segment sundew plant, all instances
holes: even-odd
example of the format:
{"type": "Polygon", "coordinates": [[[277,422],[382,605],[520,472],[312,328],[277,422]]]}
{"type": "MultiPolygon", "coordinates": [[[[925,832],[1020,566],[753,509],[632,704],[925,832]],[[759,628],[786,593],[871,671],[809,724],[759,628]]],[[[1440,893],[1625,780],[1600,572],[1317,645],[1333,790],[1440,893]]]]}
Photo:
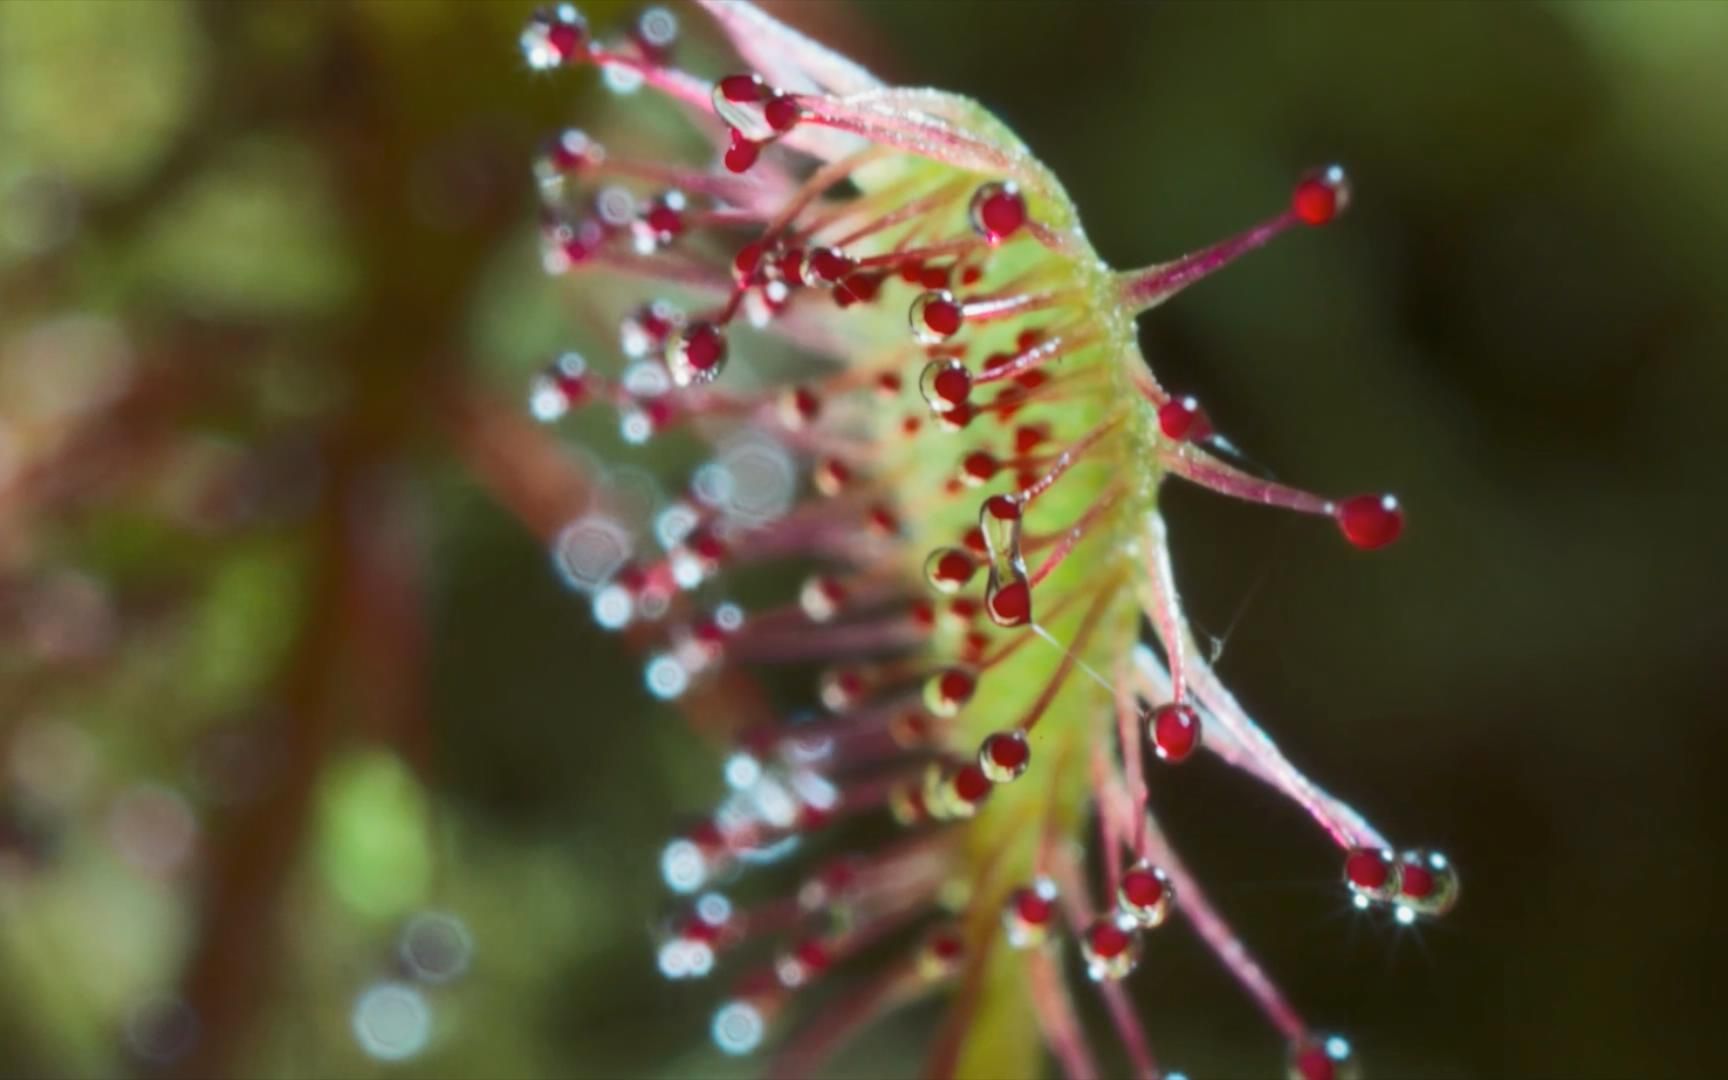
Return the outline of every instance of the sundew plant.
{"type": "Polygon", "coordinates": [[[534,13],[520,39],[530,69],[590,69],[620,94],[662,94],[684,107],[707,152],[612,150],[577,127],[554,134],[533,173],[543,200],[543,266],[580,293],[602,278],[639,289],[639,304],[619,312],[616,355],[559,355],[531,385],[529,410],[549,426],[582,409],[611,410],[627,445],[678,432],[714,449],[640,536],[600,500],[556,535],[554,560],[599,621],[639,647],[645,693],[677,704],[730,747],[721,759],[728,794],[661,851],[660,868],[675,905],[652,949],[667,978],[716,983],[711,1038],[727,1054],[756,1056],[770,1075],[808,1076],[889,1011],[932,996],[947,1002],[924,1068],[931,1075],[1014,1076],[1040,1073],[1046,1053],[1066,1076],[1092,1077],[1119,1054],[1137,1076],[1162,1075],[1152,1030],[1123,985],[1155,964],[1161,935],[1195,932],[1268,1020],[1267,1058],[1301,1080],[1356,1074],[1347,1037],[1313,1026],[1225,922],[1149,810],[1149,793],[1208,752],[1294,801],[1338,847],[1337,864],[1313,867],[1367,914],[1405,925],[1446,914],[1459,897],[1458,875],[1441,851],[1395,843],[1297,768],[1217,676],[1184,615],[1158,503],[1167,480],[1321,519],[1358,553],[1391,546],[1404,529],[1404,510],[1391,494],[1319,495],[1264,478],[1213,426],[1198,400],[1161,382],[1137,345],[1136,318],[1280,234],[1332,224],[1352,195],[1344,168],[1325,164],[1295,180],[1285,206],[1244,232],[1192,254],[1122,272],[1099,259],[1060,180],[978,102],[944,90],[895,87],[749,5],[702,3],[738,54],[737,67],[714,78],[680,67],[677,16],[649,8],[615,42],[600,39],[570,4],[534,13]],[[776,565],[814,568],[795,591],[746,605],[733,592],[740,574],[776,565]],[[1086,1035],[1076,994],[1096,994],[1120,1047],[1104,1048],[1086,1035]],[[731,898],[754,876],[789,881],[796,883],[761,901],[731,898]]]}

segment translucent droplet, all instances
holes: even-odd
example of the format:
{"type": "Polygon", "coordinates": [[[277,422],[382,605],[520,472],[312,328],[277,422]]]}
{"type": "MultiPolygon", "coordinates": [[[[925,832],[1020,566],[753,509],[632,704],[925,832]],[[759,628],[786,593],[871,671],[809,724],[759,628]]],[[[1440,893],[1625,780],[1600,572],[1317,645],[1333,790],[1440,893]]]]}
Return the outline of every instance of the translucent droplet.
{"type": "Polygon", "coordinates": [[[619,630],[629,625],[635,612],[635,602],[630,590],[612,583],[595,592],[591,607],[592,613],[598,625],[607,630],[619,630]]]}
{"type": "Polygon", "coordinates": [[[680,894],[695,892],[705,884],[709,875],[708,863],[700,847],[694,842],[686,838],[677,838],[668,843],[662,852],[661,861],[662,878],[669,889],[680,894]]]}
{"type": "Polygon", "coordinates": [[[767,105],[775,96],[775,91],[755,74],[728,76],[719,80],[711,91],[711,101],[716,114],[743,139],[758,143],[770,140],[779,134],[766,116],[767,105]]]}
{"type": "Polygon", "coordinates": [[[638,208],[635,194],[621,185],[609,185],[596,192],[593,201],[594,213],[604,227],[614,230],[626,230],[637,216],[638,208]]]}
{"type": "Polygon", "coordinates": [[[715,1013],[711,1026],[711,1031],[715,1044],[725,1053],[737,1056],[749,1054],[760,1045],[766,1029],[766,1020],[760,1009],[749,1001],[729,1001],[715,1013]]]}
{"type": "Polygon", "coordinates": [[[438,912],[422,912],[411,917],[403,928],[398,941],[398,954],[407,971],[421,981],[436,984],[451,983],[465,973],[469,965],[473,949],[473,939],[465,923],[454,915],[438,912]]]}
{"type": "Polygon", "coordinates": [[[681,191],[671,190],[660,194],[643,207],[630,225],[633,245],[638,254],[651,255],[670,243],[685,231],[685,215],[688,206],[686,198],[681,191]]]}
{"type": "Polygon", "coordinates": [[[834,579],[818,575],[806,580],[800,591],[800,606],[805,616],[813,622],[822,623],[831,621],[837,616],[847,596],[844,588],[834,579]]]}
{"type": "Polygon", "coordinates": [[[667,367],[675,384],[684,387],[711,382],[721,374],[727,355],[727,341],[721,329],[710,322],[694,322],[672,333],[667,339],[665,357],[667,367]]]}
{"type": "Polygon", "coordinates": [[[987,778],[997,784],[1012,782],[1024,774],[1029,766],[1031,755],[1030,747],[1025,732],[1016,729],[994,733],[986,737],[981,744],[977,762],[987,778]]]}
{"type": "Polygon", "coordinates": [[[714,462],[724,469],[730,481],[725,496],[716,503],[731,520],[747,526],[758,526],[783,516],[790,507],[797,490],[797,463],[785,447],[763,435],[751,433],[732,440],[721,447],[714,462]]]}
{"type": "Polygon", "coordinates": [[[630,557],[633,551],[632,537],[617,521],[602,515],[587,515],[565,526],[554,538],[552,546],[552,562],[560,577],[569,588],[585,595],[593,595],[606,585],[630,557]]]}
{"type": "Polygon", "coordinates": [[[916,340],[927,345],[938,344],[955,336],[963,328],[965,311],[953,295],[945,290],[934,290],[922,294],[914,300],[909,310],[909,325],[916,340]]]}
{"type": "Polygon", "coordinates": [[[978,526],[987,556],[992,563],[1001,566],[1017,558],[1020,553],[1023,512],[1023,502],[1017,495],[997,495],[985,500],[980,509],[978,526]]]}
{"type": "Polygon", "coordinates": [[[920,393],[933,412],[947,413],[965,404],[968,400],[972,385],[972,377],[966,366],[956,358],[930,362],[921,371],[918,384],[920,393]]]}
{"type": "Polygon", "coordinates": [[[1140,862],[1124,871],[1118,886],[1117,901],[1119,912],[1138,927],[1148,929],[1161,925],[1167,918],[1174,901],[1174,889],[1164,871],[1146,862],[1140,862]]]}
{"type": "Polygon", "coordinates": [[[955,716],[976,692],[977,678],[967,669],[953,666],[930,677],[924,685],[924,701],[927,709],[936,716],[945,718],[955,716]]]}
{"type": "Polygon", "coordinates": [[[861,701],[869,689],[869,682],[863,672],[856,668],[846,667],[829,668],[821,673],[818,679],[818,698],[828,710],[835,713],[844,712],[861,701]]]}
{"type": "Polygon", "coordinates": [[[723,773],[728,786],[735,790],[747,790],[762,780],[763,772],[760,760],[750,753],[738,752],[728,757],[723,767],[723,773]]]}
{"type": "Polygon", "coordinates": [[[985,610],[992,622],[1004,628],[1014,628],[1028,625],[1032,620],[1032,592],[1029,579],[1020,565],[1011,565],[1005,575],[992,563],[987,580],[985,598],[985,610]]]}
{"type": "Polygon", "coordinates": [[[832,288],[856,267],[856,261],[837,248],[829,247],[812,247],[805,251],[799,274],[805,285],[825,289],[832,288]]]}
{"type": "Polygon", "coordinates": [[[1152,710],[1146,719],[1148,735],[1157,756],[1165,762],[1176,764],[1188,759],[1200,745],[1203,729],[1199,714],[1191,707],[1185,704],[1169,703],[1152,710]]]}
{"type": "Polygon", "coordinates": [[[975,761],[961,765],[943,778],[937,797],[930,800],[931,807],[940,809],[942,816],[952,819],[968,819],[974,816],[993,790],[994,784],[982,768],[975,761]]]}
{"type": "MultiPolygon", "coordinates": [[[[622,319],[620,325],[620,347],[627,357],[638,359],[661,353],[670,335],[684,322],[684,313],[677,307],[663,300],[655,300],[636,308],[622,319]]],[[[633,392],[642,392],[640,387],[632,388],[633,392]]]]}
{"type": "Polygon", "coordinates": [[[432,1012],[429,1004],[419,990],[409,984],[387,981],[368,988],[356,1000],[351,1017],[352,1030],[362,1050],[370,1056],[383,1061],[401,1061],[414,1057],[425,1048],[432,1031],[432,1012]]]}
{"type": "Polygon", "coordinates": [[[969,215],[973,229],[993,247],[1002,242],[1026,224],[1027,210],[1024,198],[1016,185],[1011,182],[989,182],[977,189],[969,205],[969,215]]]}
{"type": "Polygon", "coordinates": [[[933,550],[926,560],[924,570],[926,582],[938,592],[950,595],[957,593],[973,578],[977,569],[977,561],[967,552],[959,548],[948,547],[933,550]]]}
{"type": "Polygon", "coordinates": [[[1360,900],[1384,902],[1396,898],[1399,887],[1399,863],[1393,852],[1385,849],[1357,848],[1347,854],[1344,869],[1344,881],[1353,896],[1360,900]]]}
{"type": "Polygon", "coordinates": [[[569,410],[587,400],[592,385],[584,358],[576,352],[565,352],[530,382],[529,412],[536,420],[546,423],[554,422],[567,414],[569,410]]]}
{"type": "Polygon", "coordinates": [[[635,66],[618,63],[602,63],[600,67],[602,84],[613,93],[621,95],[635,94],[644,85],[645,77],[642,71],[635,66]]]}
{"type": "Polygon", "coordinates": [[[1460,881],[1455,867],[1443,853],[1430,849],[1412,849],[1399,854],[1397,905],[1421,915],[1436,917],[1446,914],[1456,905],[1460,890],[1460,881]]]}
{"type": "Polygon", "coordinates": [[[679,31],[677,16],[665,7],[653,6],[643,10],[632,25],[631,36],[644,53],[657,60],[664,59],[676,43],[679,31]]]}
{"type": "Polygon", "coordinates": [[[1126,977],[1137,966],[1142,946],[1140,934],[1134,924],[1115,916],[1106,916],[1095,920],[1081,936],[1081,951],[1089,977],[1096,981],[1115,981],[1126,977]]]}
{"type": "Polygon", "coordinates": [[[831,961],[829,950],[820,940],[812,938],[801,940],[775,958],[775,973],[781,984],[790,989],[801,987],[812,981],[826,969],[831,961]]]}
{"type": "Polygon", "coordinates": [[[661,700],[671,700],[680,696],[689,688],[690,674],[684,665],[671,655],[662,654],[649,659],[644,668],[644,679],[649,692],[661,700]]]}
{"type": "Polygon", "coordinates": [[[1018,949],[1033,948],[1046,940],[1057,915],[1056,905],[1058,894],[1054,881],[1041,877],[1028,886],[1017,890],[1010,895],[1003,912],[1003,922],[1006,939],[1011,947],[1018,949]]]}
{"type": "Polygon", "coordinates": [[[550,70],[584,58],[587,50],[587,25],[573,4],[563,3],[536,10],[520,35],[519,44],[525,60],[531,69],[542,71],[550,70]]]}

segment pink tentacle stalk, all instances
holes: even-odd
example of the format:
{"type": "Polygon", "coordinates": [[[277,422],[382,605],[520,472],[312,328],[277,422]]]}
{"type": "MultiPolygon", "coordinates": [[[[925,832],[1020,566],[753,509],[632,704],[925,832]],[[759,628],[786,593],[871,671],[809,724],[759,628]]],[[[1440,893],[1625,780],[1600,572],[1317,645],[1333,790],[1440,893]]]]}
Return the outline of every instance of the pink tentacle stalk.
{"type": "Polygon", "coordinates": [[[1222,244],[1136,272],[1115,272],[1093,252],[1061,182],[978,103],[939,90],[894,88],[747,4],[702,0],[749,68],[710,79],[677,68],[669,13],[645,14],[624,42],[600,42],[568,3],[539,11],[521,35],[525,58],[535,70],[597,65],[613,87],[643,86],[688,107],[718,160],[615,158],[582,130],[560,133],[537,166],[545,269],[577,284],[590,274],[666,288],[621,315],[615,365],[564,352],[532,382],[529,411],[548,426],[581,409],[610,409],[631,446],[674,431],[713,446],[678,496],[644,512],[603,483],[570,508],[582,515],[560,528],[527,494],[562,579],[646,655],[642,680],[656,699],[704,707],[702,730],[735,743],[724,759],[725,797],[662,852],[662,876],[690,905],[664,932],[659,959],[669,978],[705,977],[744,941],[774,948],[774,962],[745,974],[713,1019],[715,1044],[735,1055],[778,1041],[772,1075],[808,1075],[882,1013],[933,992],[947,993],[951,1008],[926,1062],[932,1075],[1019,1075],[1046,1049],[1067,1076],[1099,1075],[1052,950],[1071,935],[1137,1077],[1159,1070],[1124,981],[1172,912],[1181,911],[1289,1043],[1289,1068],[1304,1080],[1333,1080],[1348,1044],[1311,1033],[1205,898],[1148,813],[1148,772],[1176,767],[1202,748],[1284,793],[1344,848],[1344,887],[1358,907],[1406,921],[1443,915],[1458,898],[1457,872],[1438,851],[1393,849],[1358,813],[1297,771],[1218,679],[1185,621],[1157,498],[1168,475],[1235,498],[1330,518],[1354,548],[1381,549],[1401,535],[1404,512],[1391,495],[1325,498],[1252,475],[1207,451],[1225,445],[1195,398],[1164,391],[1138,351],[1133,318],[1293,227],[1330,223],[1349,202],[1343,170],[1328,166],[1297,181],[1286,210],[1222,244]],[[716,886],[755,867],[790,859],[841,821],[883,817],[906,831],[901,844],[843,852],[784,899],[734,910],[716,886]],[[794,593],[752,610],[726,595],[735,570],[790,558],[815,563],[794,593]],[[808,707],[780,715],[741,673],[790,662],[819,664],[808,707]],[[834,1001],[813,1007],[806,989],[918,927],[922,938],[834,1001]],[[1095,814],[1102,870],[1096,901],[1079,850],[1095,814]],[[1140,640],[1144,618],[1162,655],[1140,640]]]}

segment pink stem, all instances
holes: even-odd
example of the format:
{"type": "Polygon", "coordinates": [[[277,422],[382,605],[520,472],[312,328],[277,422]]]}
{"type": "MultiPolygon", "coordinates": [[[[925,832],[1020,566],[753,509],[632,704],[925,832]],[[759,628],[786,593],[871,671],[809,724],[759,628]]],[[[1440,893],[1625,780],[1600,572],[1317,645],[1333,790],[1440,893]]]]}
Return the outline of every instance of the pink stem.
{"type": "Polygon", "coordinates": [[[765,1072],[766,1077],[793,1080],[814,1075],[825,1060],[872,1020],[892,1007],[918,985],[918,975],[903,965],[896,966],[864,983],[851,993],[825,1007],[792,1038],[771,1060],[765,1072]]]}
{"type": "Polygon", "coordinates": [[[1132,848],[1137,858],[1145,860],[1149,794],[1145,778],[1141,735],[1139,721],[1140,713],[1126,672],[1118,671],[1115,690],[1115,708],[1118,727],[1117,732],[1125,770],[1126,783],[1134,817],[1132,848]]]}
{"type": "Polygon", "coordinates": [[[1095,1080],[1099,1073],[1075,1014],[1064,982],[1053,960],[1053,955],[1048,949],[1034,949],[1027,957],[1031,999],[1046,1043],[1068,1080],[1095,1080]]]}
{"type": "Polygon", "coordinates": [[[1260,479],[1228,465],[1190,444],[1184,444],[1179,447],[1159,453],[1159,463],[1170,472],[1214,492],[1242,500],[1322,516],[1331,516],[1336,508],[1332,501],[1321,496],[1272,481],[1260,479]]]}
{"type": "Polygon", "coordinates": [[[1118,414],[1103,421],[1058,455],[1053,466],[1035,482],[1019,493],[1023,506],[1028,504],[1049,489],[1092,448],[1121,423],[1125,414],[1118,414]]]}
{"type": "Polygon", "coordinates": [[[1149,857],[1169,875],[1178,899],[1178,908],[1232,975],[1251,996],[1272,1025],[1289,1041],[1296,1042],[1305,1037],[1307,1025],[1214,907],[1155,824],[1148,824],[1147,835],[1149,857]]]}
{"type": "MultiPolygon", "coordinates": [[[[1161,1075],[1152,1054],[1149,1042],[1138,1015],[1118,982],[1103,982],[1098,985],[1109,1015],[1127,1054],[1135,1076],[1147,1080],[1156,1080],[1161,1075]]],[[[1083,879],[1071,857],[1065,853],[1052,858],[1052,875],[1058,883],[1066,917],[1073,932],[1077,935],[1084,933],[1096,908],[1083,879]]],[[[1103,757],[1095,745],[1093,759],[1095,771],[1103,757]]],[[[1103,813],[1101,805],[1101,821],[1117,815],[1103,813]]],[[[1110,895],[1114,897],[1115,885],[1112,881],[1110,895]]]]}
{"type": "Polygon", "coordinates": [[[1185,700],[1187,690],[1185,657],[1188,633],[1171,566],[1167,533],[1162,517],[1156,513],[1148,515],[1143,543],[1147,560],[1146,574],[1141,585],[1142,606],[1148,615],[1167,657],[1172,688],[1170,700],[1178,704],[1185,700]]]}
{"type": "Polygon", "coordinates": [[[1065,291],[1038,293],[1027,293],[967,300],[962,305],[962,312],[967,324],[979,324],[1017,316],[1058,305],[1072,298],[1072,293],[1065,291]]]}
{"type": "Polygon", "coordinates": [[[1092,343],[1091,335],[1083,335],[1077,339],[1057,337],[1039,343],[1021,352],[1000,366],[983,370],[973,377],[974,385],[1011,378],[1053,360],[1069,354],[1092,343]]]}
{"type": "Polygon", "coordinates": [[[1221,269],[1242,255],[1263,246],[1298,222],[1295,211],[1288,210],[1275,217],[1236,236],[1175,260],[1118,275],[1118,290],[1122,302],[1135,311],[1144,311],[1161,303],[1190,285],[1221,269]]]}
{"type": "MultiPolygon", "coordinates": [[[[1389,846],[1384,837],[1352,808],[1317,786],[1290,763],[1223,686],[1205,660],[1194,647],[1191,637],[1185,637],[1191,688],[1204,711],[1205,731],[1202,744],[1232,765],[1244,769],[1296,802],[1343,848],[1389,846]]],[[[1169,679],[1159,659],[1143,646],[1134,652],[1135,674],[1143,689],[1155,699],[1169,692],[1169,679]]]]}

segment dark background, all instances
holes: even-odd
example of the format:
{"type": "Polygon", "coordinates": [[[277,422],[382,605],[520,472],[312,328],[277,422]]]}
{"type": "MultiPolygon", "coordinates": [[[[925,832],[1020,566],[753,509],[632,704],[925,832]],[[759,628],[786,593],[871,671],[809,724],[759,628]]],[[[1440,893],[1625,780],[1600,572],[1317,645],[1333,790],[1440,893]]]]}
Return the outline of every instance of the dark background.
{"type": "MultiPolygon", "coordinates": [[[[526,4],[405,2],[311,5],[11,1],[0,6],[0,950],[0,1075],[104,1075],[135,1068],[273,1075],[710,1075],[721,1066],[702,1045],[714,989],[662,983],[649,956],[659,843],[716,785],[709,749],[639,691],[633,662],[553,580],[539,540],[473,479],[492,430],[467,410],[515,401],[550,347],[599,344],[582,322],[610,293],[573,302],[537,274],[526,171],[537,139],[560,123],[633,123],[581,73],[532,77],[513,48],[526,4]],[[358,993],[395,973],[403,919],[424,909],[455,914],[473,938],[465,977],[427,990],[432,1042],[416,1061],[385,1067],[360,1053],[349,1023],[358,993]]],[[[1312,1019],[1351,1033],[1374,1076],[1687,1076],[1720,1068],[1717,839],[1722,831],[1723,468],[1728,397],[1727,4],[807,4],[780,10],[893,81],[958,89],[994,107],[1065,180],[1101,253],[1118,266],[1163,259],[1222,236],[1276,208],[1301,168],[1337,158],[1352,170],[1356,205],[1338,227],[1289,238],[1143,320],[1148,357],[1167,384],[1195,392],[1233,441],[1283,476],[1326,491],[1396,489],[1410,511],[1406,540],[1376,558],[1354,558],[1325,530],[1173,487],[1167,501],[1180,577],[1235,689],[1297,761],[1396,837],[1443,846],[1463,869],[1463,905],[1419,934],[1392,934],[1352,920],[1328,878],[1334,857],[1299,814],[1211,763],[1157,801],[1170,830],[1263,962],[1312,1019]]],[[[1199,945],[1177,933],[1135,981],[1160,1058],[1196,1077],[1274,1074],[1278,1043],[1199,945]]],[[[858,1043],[843,1068],[858,1075],[913,1069],[934,1015],[915,1010],[858,1043]]],[[[717,75],[733,64],[692,39],[690,66],[717,75]]],[[[671,450],[632,460],[670,483],[671,450]]],[[[598,26],[623,10],[584,4],[598,26]]]]}

